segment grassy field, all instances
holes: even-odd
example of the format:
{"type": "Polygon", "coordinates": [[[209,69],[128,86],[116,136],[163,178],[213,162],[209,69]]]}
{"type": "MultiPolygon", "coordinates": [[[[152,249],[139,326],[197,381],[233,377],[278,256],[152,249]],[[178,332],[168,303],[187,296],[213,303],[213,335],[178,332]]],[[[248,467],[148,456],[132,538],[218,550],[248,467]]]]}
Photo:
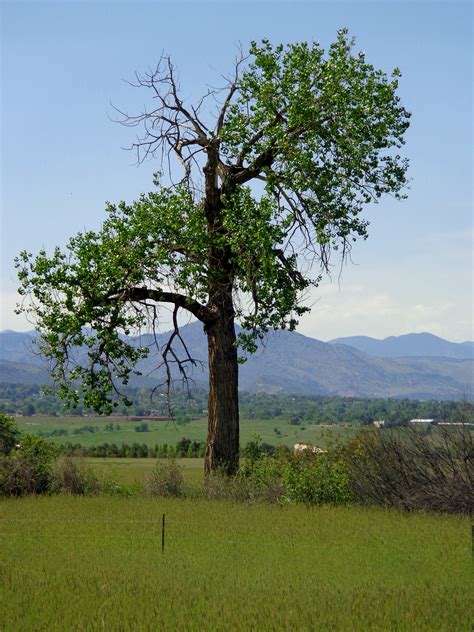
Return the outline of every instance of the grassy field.
{"type": "Polygon", "coordinates": [[[469,631],[472,620],[469,611],[470,562],[470,528],[468,519],[355,508],[250,506],[208,501],[102,497],[80,498],[61,496],[1,500],[0,505],[0,629],[4,632],[87,630],[137,631],[172,630],[244,631],[248,630],[435,631],[469,631]],[[166,551],[161,554],[161,517],[166,512],[166,551]]]}
{"type": "MultiPolygon", "coordinates": [[[[86,458],[86,463],[90,464],[98,474],[104,473],[121,483],[128,485],[135,483],[144,483],[149,476],[156,465],[157,460],[149,458],[86,458]]],[[[176,459],[178,465],[183,466],[185,481],[192,484],[198,483],[202,483],[204,475],[204,459],[196,458],[176,459]]]]}
{"type": "MultiPolygon", "coordinates": [[[[183,436],[192,440],[205,441],[207,433],[207,419],[196,420],[184,425],[177,425],[172,422],[148,422],[149,432],[136,432],[137,422],[130,422],[125,419],[114,417],[76,417],[72,416],[58,417],[35,416],[28,418],[16,418],[19,428],[23,431],[35,434],[39,432],[50,432],[61,428],[67,430],[67,435],[49,438],[52,442],[59,443],[72,442],[90,446],[104,443],[129,444],[136,442],[152,446],[165,443],[175,445],[183,436]],[[74,435],[73,430],[87,425],[98,426],[99,432],[74,435]],[[107,431],[104,427],[111,422],[120,426],[119,430],[107,431]]],[[[275,445],[282,444],[292,446],[298,442],[311,443],[322,447],[326,445],[328,430],[334,435],[352,431],[340,425],[329,428],[315,425],[292,426],[280,420],[250,420],[242,419],[240,424],[241,442],[242,446],[253,439],[254,434],[260,435],[263,442],[275,445]]]]}

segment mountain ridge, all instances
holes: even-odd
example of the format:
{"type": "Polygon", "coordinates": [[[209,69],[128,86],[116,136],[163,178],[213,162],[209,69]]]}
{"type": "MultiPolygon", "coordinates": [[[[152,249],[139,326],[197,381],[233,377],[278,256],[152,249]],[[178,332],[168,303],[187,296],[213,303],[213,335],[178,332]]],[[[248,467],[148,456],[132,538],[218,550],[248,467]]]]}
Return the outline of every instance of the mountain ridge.
{"type": "MultiPolygon", "coordinates": [[[[286,393],[316,395],[336,395],[360,397],[406,397],[414,399],[457,399],[463,391],[473,388],[473,358],[431,357],[420,357],[410,356],[389,358],[370,355],[351,346],[334,342],[326,343],[293,331],[270,331],[256,354],[250,356],[240,368],[239,379],[240,390],[257,393],[286,393]]],[[[46,373],[41,358],[32,354],[33,332],[0,332],[0,381],[7,382],[9,374],[16,381],[21,380],[22,365],[24,367],[26,384],[35,379],[44,381],[46,373]]],[[[206,388],[208,376],[206,368],[207,352],[207,341],[200,323],[195,322],[181,327],[182,335],[193,356],[203,363],[193,368],[192,377],[197,387],[206,388]]],[[[156,353],[152,353],[138,365],[143,376],[133,378],[131,385],[152,387],[162,381],[163,375],[155,370],[160,360],[156,353]]],[[[161,348],[170,334],[163,331],[154,338],[150,333],[130,339],[133,344],[161,348]]]]}
{"type": "Polygon", "coordinates": [[[405,334],[398,336],[391,336],[381,339],[374,338],[367,336],[357,336],[341,337],[330,340],[328,344],[345,344],[373,356],[390,358],[403,357],[448,357],[458,359],[474,359],[474,342],[468,341],[457,343],[453,343],[427,332],[405,334]]]}

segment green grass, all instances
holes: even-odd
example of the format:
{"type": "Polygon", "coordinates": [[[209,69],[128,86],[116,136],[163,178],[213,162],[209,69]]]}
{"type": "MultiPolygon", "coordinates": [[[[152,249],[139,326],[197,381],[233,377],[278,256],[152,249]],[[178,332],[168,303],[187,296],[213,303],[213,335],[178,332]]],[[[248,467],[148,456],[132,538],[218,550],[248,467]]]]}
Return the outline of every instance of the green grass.
{"type": "MultiPolygon", "coordinates": [[[[140,483],[144,483],[156,466],[157,460],[149,458],[86,458],[86,463],[90,464],[97,473],[105,473],[119,482],[129,485],[136,482],[140,483]]],[[[183,467],[185,479],[186,483],[202,483],[204,475],[204,459],[194,458],[176,459],[179,465],[183,467]]]]}
{"type": "Polygon", "coordinates": [[[428,515],[406,515],[391,511],[354,508],[250,506],[208,501],[102,497],[78,498],[65,496],[2,500],[0,504],[0,628],[5,632],[84,630],[140,631],[157,630],[264,631],[268,630],[415,631],[469,631],[472,620],[469,613],[470,552],[470,527],[466,518],[428,515]],[[161,517],[166,512],[166,551],[161,555],[161,517]]]}
{"type": "MultiPolygon", "coordinates": [[[[174,445],[183,437],[199,441],[205,441],[207,434],[207,419],[196,420],[184,425],[177,425],[172,422],[148,422],[149,432],[135,432],[137,422],[130,422],[125,419],[113,417],[75,417],[71,416],[61,417],[34,416],[30,418],[17,418],[18,427],[23,431],[36,434],[40,431],[46,432],[61,428],[68,430],[69,435],[49,438],[48,440],[58,443],[74,442],[89,446],[105,443],[130,444],[136,442],[150,446],[166,443],[174,445]],[[99,432],[76,435],[72,434],[73,429],[86,425],[99,426],[99,432]],[[104,426],[110,422],[120,424],[120,430],[106,431],[104,426]]],[[[242,419],[240,425],[241,445],[245,446],[258,433],[264,442],[275,445],[282,444],[292,446],[297,442],[312,443],[322,447],[326,446],[328,430],[335,436],[352,430],[339,425],[330,428],[306,424],[294,426],[277,419],[265,420],[250,420],[242,419]],[[274,432],[275,428],[280,431],[280,435],[274,432]]]]}

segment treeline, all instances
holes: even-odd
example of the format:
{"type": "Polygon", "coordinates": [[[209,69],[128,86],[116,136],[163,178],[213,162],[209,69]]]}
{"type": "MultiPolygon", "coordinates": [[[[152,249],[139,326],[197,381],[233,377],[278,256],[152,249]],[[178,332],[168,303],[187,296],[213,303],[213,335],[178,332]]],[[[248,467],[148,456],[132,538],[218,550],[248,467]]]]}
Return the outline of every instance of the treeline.
{"type": "Polygon", "coordinates": [[[459,402],[453,401],[442,401],[428,400],[424,401],[404,399],[368,399],[352,397],[326,396],[311,397],[305,396],[250,394],[240,393],[240,408],[242,416],[249,419],[272,419],[283,418],[291,424],[298,425],[303,423],[328,424],[349,422],[353,423],[368,424],[376,420],[384,420],[390,422],[401,422],[416,418],[433,418],[439,420],[454,420],[458,414],[459,402]]]}
{"type": "MultiPolygon", "coordinates": [[[[112,432],[119,431],[121,428],[120,424],[108,423],[103,427],[88,425],[77,427],[73,427],[69,429],[61,428],[55,428],[48,431],[38,431],[37,435],[43,438],[50,438],[60,436],[66,436],[70,434],[75,435],[92,434],[98,432],[112,432]]],[[[139,424],[135,427],[135,431],[139,432],[148,431],[148,424],[144,423],[145,424],[139,424]]]]}
{"type": "MultiPolygon", "coordinates": [[[[169,398],[166,392],[152,393],[151,389],[128,387],[123,392],[132,403],[129,407],[121,401],[116,402],[115,414],[126,416],[145,416],[149,415],[168,416],[172,413],[178,423],[185,423],[193,417],[201,416],[207,413],[207,392],[202,390],[194,390],[190,397],[186,390],[178,389],[174,390],[169,398]]],[[[28,416],[35,414],[42,414],[50,416],[85,415],[90,415],[94,413],[92,409],[79,405],[73,408],[66,408],[59,396],[44,393],[40,386],[19,384],[0,383],[0,413],[7,414],[21,414],[28,416]]]]}
{"type": "Polygon", "coordinates": [[[101,457],[132,458],[204,458],[205,454],[205,443],[200,441],[196,441],[186,438],[182,438],[175,444],[158,444],[154,446],[149,446],[135,442],[131,444],[122,443],[121,445],[106,442],[99,445],[91,446],[84,446],[79,443],[68,442],[59,446],[59,451],[64,454],[70,456],[101,457]]]}
{"type": "MultiPolygon", "coordinates": [[[[455,421],[459,410],[459,401],[446,401],[372,398],[368,399],[352,397],[287,395],[281,394],[272,395],[240,393],[240,410],[242,419],[277,419],[294,425],[311,424],[357,423],[366,424],[382,419],[388,422],[401,422],[416,418],[433,418],[439,421],[455,421]]],[[[186,390],[178,389],[173,392],[169,401],[166,393],[156,393],[152,396],[151,390],[142,388],[129,388],[126,392],[128,398],[133,402],[129,408],[119,402],[115,414],[129,416],[144,416],[151,415],[168,416],[171,410],[177,424],[190,422],[193,418],[207,415],[207,391],[195,389],[189,394],[186,390]]],[[[11,414],[79,415],[92,414],[92,410],[79,406],[74,409],[65,409],[60,399],[56,396],[43,394],[38,386],[33,386],[14,384],[0,384],[0,412],[11,414]]],[[[473,409],[472,404],[463,402],[463,406],[468,406],[471,417],[473,409]]]]}

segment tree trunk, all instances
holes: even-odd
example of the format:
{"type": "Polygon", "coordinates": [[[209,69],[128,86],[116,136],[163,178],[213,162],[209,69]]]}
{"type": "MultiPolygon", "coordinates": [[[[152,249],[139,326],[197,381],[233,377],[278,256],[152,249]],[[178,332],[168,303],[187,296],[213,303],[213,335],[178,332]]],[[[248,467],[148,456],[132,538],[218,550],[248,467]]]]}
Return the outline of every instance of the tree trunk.
{"type": "Polygon", "coordinates": [[[208,414],[208,432],[205,462],[205,471],[206,477],[218,468],[222,468],[227,474],[232,475],[237,471],[239,463],[239,418],[238,395],[238,369],[236,339],[233,310],[229,313],[227,309],[222,316],[207,329],[208,341],[209,383],[208,414]]]}
{"type": "Polygon", "coordinates": [[[236,339],[234,323],[233,288],[233,270],[230,247],[219,242],[222,235],[225,241],[226,232],[223,225],[222,210],[222,193],[218,182],[219,142],[217,138],[206,147],[208,159],[204,168],[205,180],[205,196],[204,205],[207,221],[208,235],[217,242],[211,244],[209,251],[208,269],[209,281],[209,300],[207,306],[216,317],[213,323],[206,326],[208,341],[209,387],[208,410],[208,432],[205,463],[205,473],[208,477],[216,469],[221,468],[230,476],[237,471],[239,463],[239,421],[238,398],[238,369],[236,339]]]}

